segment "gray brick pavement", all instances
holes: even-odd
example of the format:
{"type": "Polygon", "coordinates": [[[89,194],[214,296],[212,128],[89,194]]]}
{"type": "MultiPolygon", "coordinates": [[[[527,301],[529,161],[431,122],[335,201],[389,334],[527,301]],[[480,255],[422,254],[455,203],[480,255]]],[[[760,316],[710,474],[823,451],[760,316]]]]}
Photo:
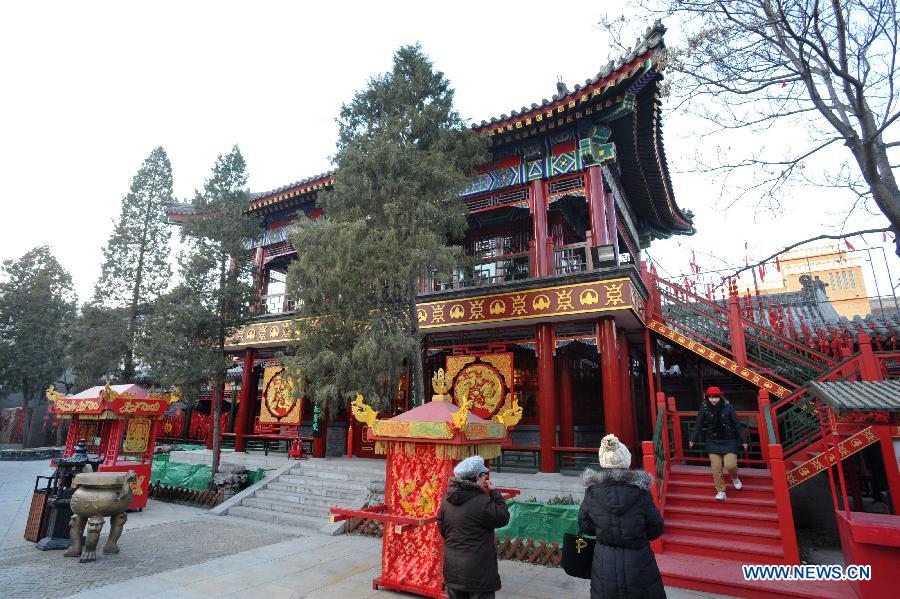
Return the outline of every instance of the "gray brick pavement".
{"type": "MultiPolygon", "coordinates": [[[[64,558],[61,551],[42,552],[31,546],[12,547],[0,551],[0,598],[7,599],[60,597],[147,575],[151,575],[228,556],[244,551],[294,538],[296,536],[233,522],[229,519],[200,517],[184,521],[152,525],[130,532],[126,530],[119,542],[121,552],[116,555],[102,555],[99,549],[97,562],[82,564],[75,558],[64,558]]],[[[101,537],[100,546],[105,542],[105,534],[101,537]]],[[[103,533],[109,532],[107,523],[103,533]]]]}

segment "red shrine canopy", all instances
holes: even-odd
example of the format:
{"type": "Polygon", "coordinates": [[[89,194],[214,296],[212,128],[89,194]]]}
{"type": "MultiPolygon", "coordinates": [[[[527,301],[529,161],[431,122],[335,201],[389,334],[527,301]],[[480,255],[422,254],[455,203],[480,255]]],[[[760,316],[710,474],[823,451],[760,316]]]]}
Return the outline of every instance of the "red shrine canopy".
{"type": "Polygon", "coordinates": [[[102,418],[118,418],[142,416],[162,416],[168,408],[171,398],[169,393],[151,393],[136,384],[95,386],[74,395],[65,396],[48,394],[48,398],[53,401],[55,412],[64,417],[78,415],[96,415],[102,418]]]}
{"type": "MultiPolygon", "coordinates": [[[[134,384],[124,384],[122,385],[110,385],[109,387],[115,394],[130,398],[139,399],[147,399],[150,393],[143,388],[134,384]]],[[[104,386],[94,386],[77,394],[68,396],[65,398],[74,400],[89,399],[103,399],[104,386]]]]}

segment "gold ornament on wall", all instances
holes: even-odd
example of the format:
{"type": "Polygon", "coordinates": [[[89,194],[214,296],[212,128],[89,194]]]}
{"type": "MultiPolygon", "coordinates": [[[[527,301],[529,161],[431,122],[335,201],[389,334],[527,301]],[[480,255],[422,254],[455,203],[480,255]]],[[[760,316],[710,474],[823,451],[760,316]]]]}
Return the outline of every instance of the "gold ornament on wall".
{"type": "Polygon", "coordinates": [[[372,409],[372,407],[365,403],[363,395],[357,394],[356,399],[351,402],[352,410],[354,416],[356,420],[365,424],[370,427],[373,425],[377,418],[378,412],[372,409]]]}
{"type": "Polygon", "coordinates": [[[524,411],[518,402],[518,397],[514,398],[510,402],[510,394],[508,394],[506,403],[508,407],[498,413],[495,418],[497,422],[501,423],[507,428],[511,428],[517,425],[521,419],[524,411]]]}
{"type": "Polygon", "coordinates": [[[459,408],[457,412],[451,415],[452,422],[456,429],[463,431],[465,430],[467,424],[469,409],[468,395],[466,392],[459,401],[459,408]]]}
{"type": "Polygon", "coordinates": [[[450,390],[451,383],[442,367],[432,376],[432,383],[434,394],[432,397],[432,401],[448,401],[450,397],[447,392],[450,390]]]}

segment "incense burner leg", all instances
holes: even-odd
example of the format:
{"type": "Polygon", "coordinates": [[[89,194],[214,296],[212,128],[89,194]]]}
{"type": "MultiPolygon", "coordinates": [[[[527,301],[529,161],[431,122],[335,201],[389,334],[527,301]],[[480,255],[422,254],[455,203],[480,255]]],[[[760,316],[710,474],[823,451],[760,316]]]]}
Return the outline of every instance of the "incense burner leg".
{"type": "Polygon", "coordinates": [[[87,526],[86,543],[82,555],[80,559],[80,563],[92,562],[96,560],[96,550],[105,519],[101,516],[99,517],[93,516],[88,519],[87,526]]]}
{"type": "Polygon", "coordinates": [[[87,520],[74,513],[70,520],[70,539],[71,543],[69,548],[62,554],[66,557],[76,557],[80,556],[82,550],[81,541],[87,520]]]}
{"type": "Polygon", "coordinates": [[[123,512],[111,517],[110,520],[111,527],[109,536],[103,550],[103,554],[118,554],[120,550],[117,545],[117,542],[121,535],[125,524],[127,521],[127,514],[123,512]]]}

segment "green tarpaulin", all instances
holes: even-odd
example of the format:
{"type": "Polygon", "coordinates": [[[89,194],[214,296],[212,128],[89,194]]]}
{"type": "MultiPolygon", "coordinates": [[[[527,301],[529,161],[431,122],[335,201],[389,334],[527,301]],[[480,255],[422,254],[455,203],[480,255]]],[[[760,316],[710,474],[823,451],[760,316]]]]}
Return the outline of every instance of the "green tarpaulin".
{"type": "Polygon", "coordinates": [[[508,536],[512,538],[530,538],[537,541],[544,540],[561,544],[565,533],[579,533],[578,520],[579,505],[549,504],[526,502],[509,502],[510,520],[507,526],[496,530],[496,535],[501,538],[508,536]]]}
{"type": "MultiPolygon", "coordinates": [[[[151,484],[159,483],[166,486],[177,487],[194,490],[207,490],[212,477],[212,470],[210,466],[204,465],[179,463],[170,461],[170,456],[166,454],[154,456],[151,472],[151,484]]],[[[261,468],[247,472],[248,479],[244,487],[255,483],[264,478],[266,472],[261,468]]]]}

